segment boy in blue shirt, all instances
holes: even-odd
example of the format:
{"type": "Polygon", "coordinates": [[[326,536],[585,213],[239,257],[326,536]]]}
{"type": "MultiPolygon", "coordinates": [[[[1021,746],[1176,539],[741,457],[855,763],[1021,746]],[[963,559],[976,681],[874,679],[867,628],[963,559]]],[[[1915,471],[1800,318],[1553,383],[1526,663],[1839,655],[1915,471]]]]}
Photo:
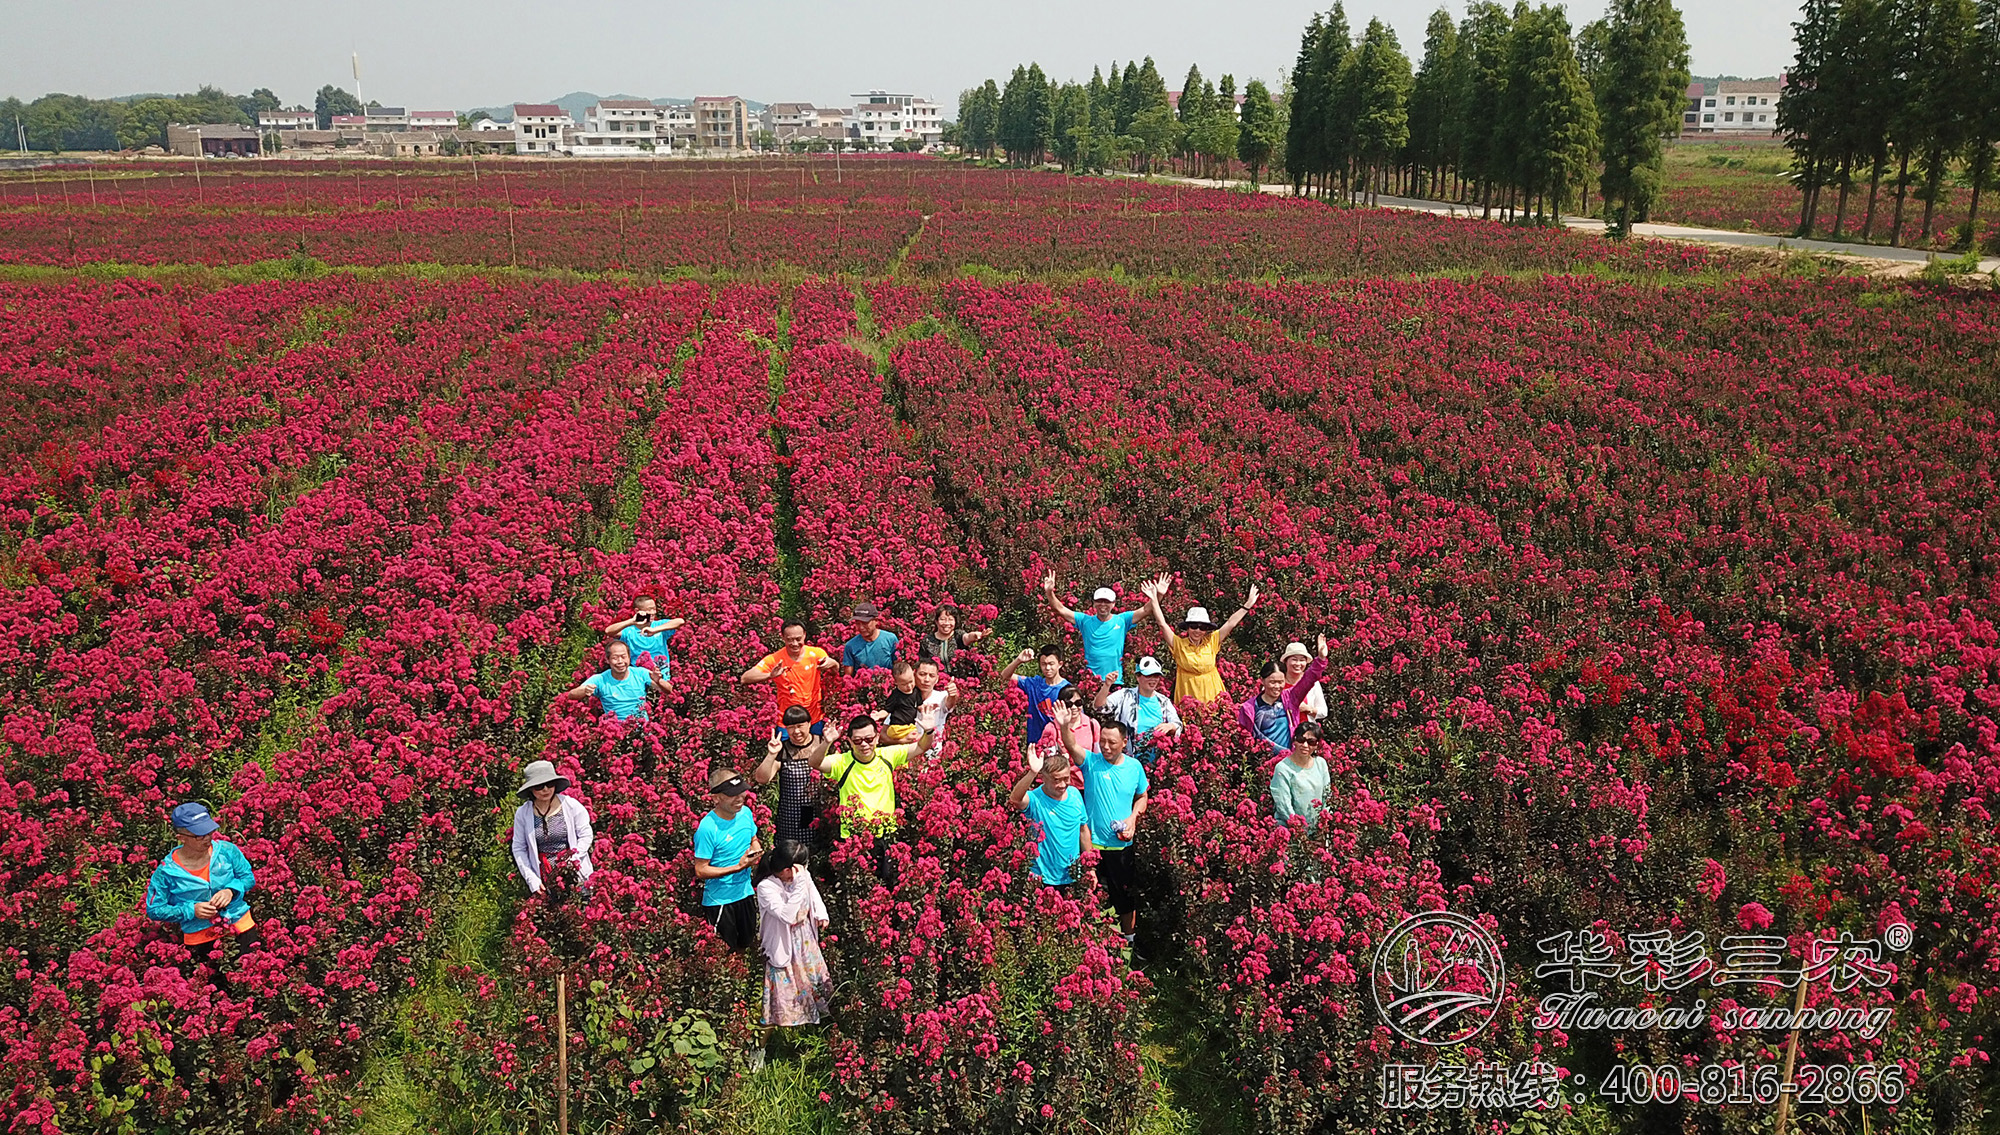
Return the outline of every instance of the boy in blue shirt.
{"type": "Polygon", "coordinates": [[[1016,673],[1019,668],[1037,659],[1037,652],[1023,649],[1000,673],[1002,683],[1012,681],[1028,698],[1025,743],[1031,749],[1036,745],[1051,720],[1050,712],[1061,692],[1070,683],[1062,677],[1060,652],[1054,644],[1044,644],[1039,651],[1039,675],[1018,678],[1016,673]]]}
{"type": "Polygon", "coordinates": [[[863,602],[853,607],[852,618],[856,627],[856,634],[846,641],[842,653],[842,674],[850,677],[859,669],[877,668],[886,669],[893,664],[899,639],[895,634],[880,629],[879,612],[873,603],[863,602]]]}
{"type": "Polygon", "coordinates": [[[730,949],[741,952],[758,933],[758,916],[752,879],[753,870],[762,853],[754,817],[743,801],[749,786],[738,774],[728,768],[715,768],[709,776],[712,810],[699,822],[694,841],[694,876],[703,883],[702,901],[703,914],[730,949]]]}
{"type": "Polygon", "coordinates": [[[1126,638],[1141,608],[1117,613],[1114,609],[1117,597],[1115,590],[1107,586],[1096,588],[1088,611],[1080,612],[1069,608],[1056,596],[1057,576],[1053,571],[1043,577],[1044,596],[1060,618],[1072,624],[1082,636],[1085,661],[1088,670],[1109,685],[1122,684],[1122,663],[1126,638]]]}
{"type": "Polygon", "coordinates": [[[606,645],[607,669],[586,679],[583,683],[561,695],[583,697],[595,693],[605,712],[621,722],[635,718],[647,720],[646,699],[659,685],[651,671],[631,665],[631,649],[623,640],[612,640],[606,645]]]}
{"type": "Polygon", "coordinates": [[[1092,849],[1091,836],[1083,802],[1070,787],[1070,761],[1060,750],[1045,759],[1030,751],[1030,766],[1013,785],[1008,806],[1022,809],[1028,819],[1039,827],[1040,832],[1032,871],[1044,885],[1064,889],[1077,878],[1076,862],[1092,849]]]}
{"type": "Polygon", "coordinates": [[[658,601],[651,596],[641,596],[635,602],[633,616],[602,628],[604,635],[616,637],[628,645],[632,664],[650,671],[663,689],[671,687],[671,663],[667,642],[687,621],[681,618],[659,618],[658,601]]]}
{"type": "Polygon", "coordinates": [[[1127,754],[1128,728],[1116,720],[1103,724],[1100,734],[1101,752],[1084,753],[1069,725],[1082,711],[1068,706],[1058,706],[1057,717],[1066,752],[1083,769],[1083,791],[1091,845],[1099,850],[1098,875],[1118,916],[1129,947],[1136,933],[1137,880],[1131,843],[1140,817],[1147,810],[1149,781],[1143,765],[1127,754]]]}

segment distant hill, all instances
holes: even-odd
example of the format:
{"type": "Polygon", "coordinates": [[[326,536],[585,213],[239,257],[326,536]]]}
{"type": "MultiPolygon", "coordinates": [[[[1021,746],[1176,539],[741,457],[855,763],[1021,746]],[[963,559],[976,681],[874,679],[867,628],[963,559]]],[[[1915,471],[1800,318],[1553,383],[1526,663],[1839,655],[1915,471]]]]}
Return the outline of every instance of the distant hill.
{"type": "MultiPolygon", "coordinates": [[[[634,99],[646,97],[628,94],[600,95],[588,92],[576,91],[546,101],[561,108],[574,119],[581,121],[588,107],[606,99],[634,99]]],[[[502,106],[475,108],[467,113],[485,110],[495,121],[504,122],[512,121],[512,103],[502,106]]],[[[669,97],[656,97],[648,100],[659,106],[688,105],[693,102],[693,98],[669,97]]],[[[746,107],[754,113],[763,111],[766,104],[755,100],[745,99],[746,107]]]]}

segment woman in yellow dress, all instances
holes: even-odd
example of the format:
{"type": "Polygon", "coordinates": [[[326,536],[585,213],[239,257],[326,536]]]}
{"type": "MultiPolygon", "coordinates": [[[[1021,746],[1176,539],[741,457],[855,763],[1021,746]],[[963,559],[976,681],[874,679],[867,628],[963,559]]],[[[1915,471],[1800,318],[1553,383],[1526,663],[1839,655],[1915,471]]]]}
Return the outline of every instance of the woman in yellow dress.
{"type": "Polygon", "coordinates": [[[1149,611],[1164,633],[1175,664],[1175,700],[1211,703],[1223,697],[1225,690],[1215,665],[1223,644],[1257,603],[1260,591],[1253,583],[1243,604],[1218,629],[1205,606],[1191,606],[1177,627],[1168,623],[1161,607],[1161,599],[1171,587],[1172,575],[1164,575],[1141,586],[1149,611]]]}

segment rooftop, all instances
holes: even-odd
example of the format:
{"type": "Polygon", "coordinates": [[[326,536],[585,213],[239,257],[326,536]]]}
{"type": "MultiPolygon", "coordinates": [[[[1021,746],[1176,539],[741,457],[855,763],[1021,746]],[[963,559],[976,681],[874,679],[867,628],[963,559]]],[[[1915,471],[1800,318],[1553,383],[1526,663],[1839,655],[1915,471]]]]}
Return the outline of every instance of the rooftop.
{"type": "Polygon", "coordinates": [[[516,117],[542,117],[567,116],[567,112],[560,107],[553,104],[513,104],[513,112],[516,117]]]}
{"type": "Polygon", "coordinates": [[[655,105],[650,100],[640,99],[608,99],[599,101],[596,105],[601,108],[622,109],[655,109],[655,105]]]}

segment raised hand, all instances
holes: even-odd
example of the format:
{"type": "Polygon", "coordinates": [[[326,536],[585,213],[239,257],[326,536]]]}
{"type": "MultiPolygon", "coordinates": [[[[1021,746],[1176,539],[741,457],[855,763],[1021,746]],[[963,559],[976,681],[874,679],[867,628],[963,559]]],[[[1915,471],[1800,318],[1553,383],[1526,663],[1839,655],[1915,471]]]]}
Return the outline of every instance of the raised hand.
{"type": "Polygon", "coordinates": [[[1038,775],[1043,771],[1044,763],[1038,744],[1030,743],[1026,748],[1025,756],[1029,769],[1038,775]]]}
{"type": "Polygon", "coordinates": [[[781,753],[783,742],[782,737],[773,735],[767,743],[766,757],[776,757],[781,753]]]}
{"type": "Polygon", "coordinates": [[[1329,646],[1327,637],[1323,633],[1318,635],[1317,642],[1318,655],[1323,659],[1327,658],[1329,653],[1329,646]]]}
{"type": "Polygon", "coordinates": [[[1045,573],[1042,580],[1042,586],[1045,591],[1054,592],[1057,582],[1056,572],[1050,571],[1045,573]]]}
{"type": "Polygon", "coordinates": [[[1245,610],[1253,609],[1257,604],[1259,597],[1259,589],[1257,585],[1253,583],[1249,589],[1247,597],[1244,605],[1245,610]]]}
{"type": "Polygon", "coordinates": [[[933,705],[926,705],[920,708],[917,717],[917,723],[924,733],[934,733],[937,727],[940,707],[933,705]]]}
{"type": "Polygon", "coordinates": [[[1066,730],[1072,728],[1078,720],[1080,711],[1075,707],[1064,703],[1058,702],[1050,708],[1048,715],[1051,719],[1059,724],[1066,730]]]}
{"type": "Polygon", "coordinates": [[[1024,648],[1017,653],[1015,660],[1018,665],[1025,665],[1034,661],[1035,655],[1033,650],[1024,648]]]}

